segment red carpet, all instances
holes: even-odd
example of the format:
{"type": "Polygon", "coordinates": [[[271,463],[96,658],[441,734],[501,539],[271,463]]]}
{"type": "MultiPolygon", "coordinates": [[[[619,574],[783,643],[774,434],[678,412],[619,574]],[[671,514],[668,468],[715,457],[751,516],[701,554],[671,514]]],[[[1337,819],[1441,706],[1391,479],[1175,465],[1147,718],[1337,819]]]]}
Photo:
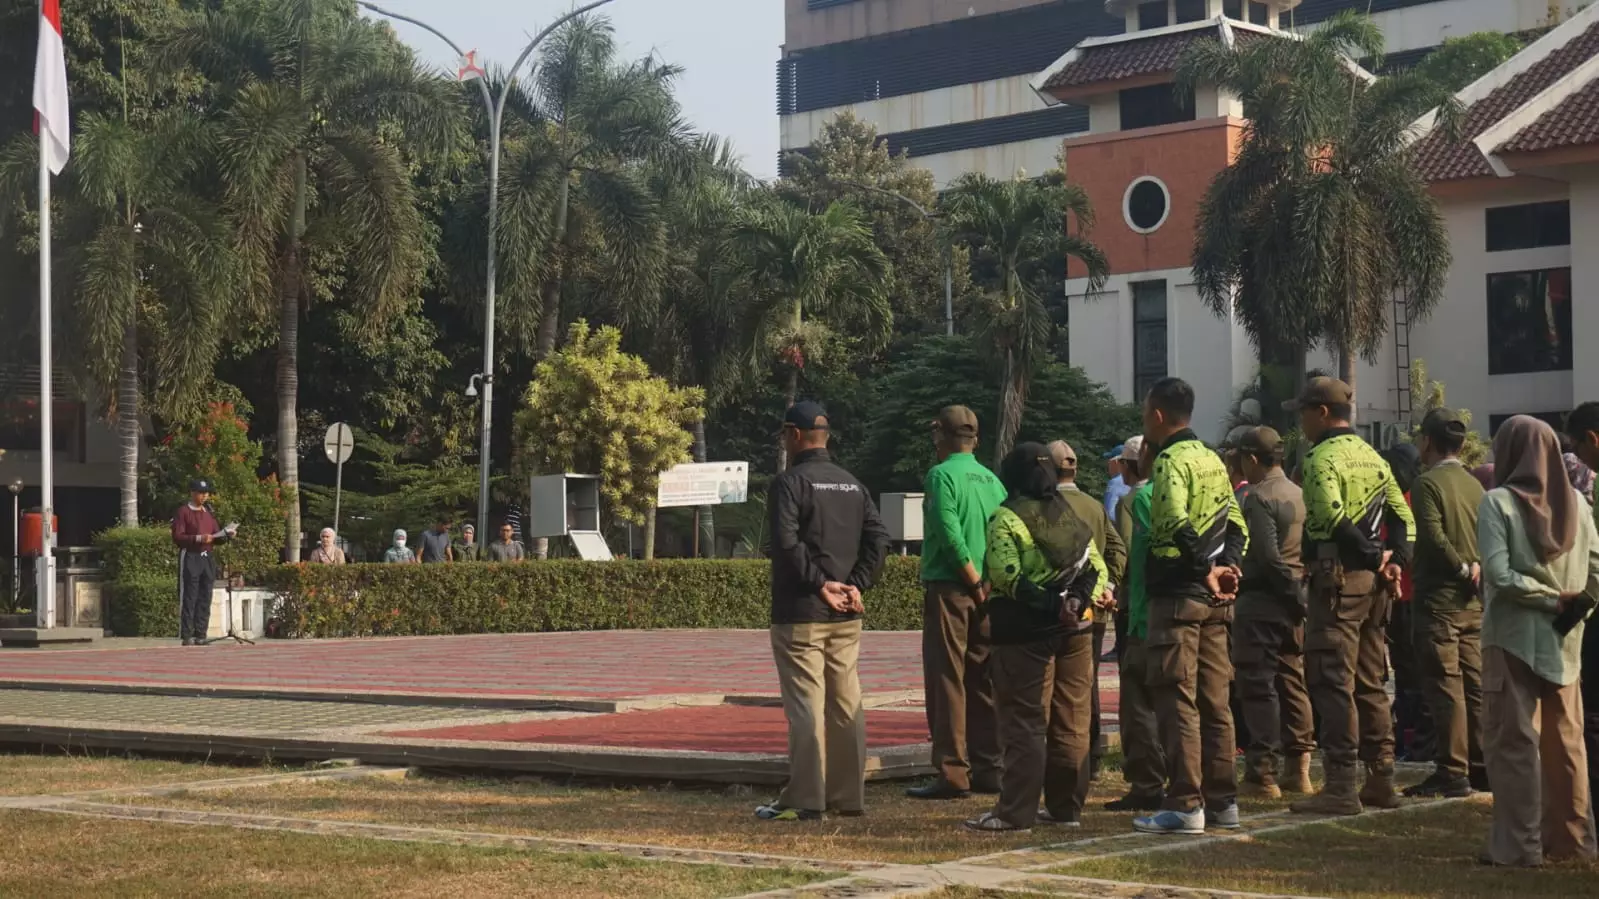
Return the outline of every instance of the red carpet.
{"type": "MultiPolygon", "coordinates": [[[[515,742],[736,753],[784,754],[787,750],[786,723],[781,709],[772,707],[710,706],[663,709],[520,723],[482,725],[389,733],[384,736],[455,740],[515,742]]],[[[921,712],[873,711],[867,713],[868,746],[876,749],[928,742],[926,718],[921,712]]]]}

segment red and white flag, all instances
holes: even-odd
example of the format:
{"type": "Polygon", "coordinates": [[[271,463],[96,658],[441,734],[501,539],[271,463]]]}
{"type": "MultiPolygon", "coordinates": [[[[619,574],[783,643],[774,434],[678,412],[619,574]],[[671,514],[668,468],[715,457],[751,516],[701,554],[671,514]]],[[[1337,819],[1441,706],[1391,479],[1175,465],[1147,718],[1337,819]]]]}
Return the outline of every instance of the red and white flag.
{"type": "Polygon", "coordinates": [[[42,0],[39,37],[35,73],[33,101],[37,116],[36,125],[39,135],[43,159],[52,174],[59,174],[67,163],[70,147],[70,130],[67,79],[60,15],[59,0],[42,0]]]}

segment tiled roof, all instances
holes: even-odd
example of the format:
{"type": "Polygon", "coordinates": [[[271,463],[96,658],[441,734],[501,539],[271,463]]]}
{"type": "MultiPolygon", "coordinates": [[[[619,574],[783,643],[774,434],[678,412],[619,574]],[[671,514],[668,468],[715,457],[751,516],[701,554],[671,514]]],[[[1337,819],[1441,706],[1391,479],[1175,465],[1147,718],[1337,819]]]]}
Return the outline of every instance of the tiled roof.
{"type": "Polygon", "coordinates": [[[1532,152],[1599,142],[1599,80],[1595,80],[1548,112],[1498,148],[1499,152],[1532,152]]]}
{"type": "Polygon", "coordinates": [[[1471,141],[1512,113],[1538,94],[1599,53],[1599,22],[1483,98],[1475,102],[1467,109],[1459,142],[1450,143],[1440,131],[1435,131],[1416,144],[1414,160],[1418,171],[1429,181],[1446,181],[1493,175],[1493,170],[1471,141]]]}
{"type": "MultiPolygon", "coordinates": [[[[1173,73],[1183,52],[1194,42],[1205,39],[1220,39],[1219,28],[1204,28],[1145,38],[1120,41],[1081,48],[1079,57],[1051,76],[1044,85],[1044,89],[1068,88],[1115,81],[1142,76],[1173,73]]],[[[1232,30],[1236,41],[1243,42],[1266,36],[1256,32],[1240,28],[1232,30]]]]}

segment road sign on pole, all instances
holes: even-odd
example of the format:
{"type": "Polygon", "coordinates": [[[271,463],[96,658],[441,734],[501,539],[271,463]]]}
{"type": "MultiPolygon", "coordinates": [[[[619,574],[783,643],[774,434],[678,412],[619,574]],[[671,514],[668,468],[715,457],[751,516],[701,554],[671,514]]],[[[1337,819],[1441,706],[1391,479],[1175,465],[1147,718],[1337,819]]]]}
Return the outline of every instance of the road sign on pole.
{"type": "Polygon", "coordinates": [[[324,449],[328,459],[336,465],[336,485],[333,527],[336,533],[339,529],[342,493],[342,470],[344,463],[352,456],[354,445],[352,431],[346,423],[336,422],[328,428],[324,441],[324,449]]]}

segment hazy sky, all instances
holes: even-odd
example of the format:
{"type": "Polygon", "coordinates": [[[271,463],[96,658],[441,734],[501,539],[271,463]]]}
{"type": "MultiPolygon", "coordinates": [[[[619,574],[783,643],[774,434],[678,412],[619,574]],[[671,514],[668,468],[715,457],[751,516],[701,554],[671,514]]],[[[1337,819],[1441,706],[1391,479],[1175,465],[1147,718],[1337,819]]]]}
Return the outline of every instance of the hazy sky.
{"type": "MultiPolygon", "coordinates": [[[[685,69],[677,90],[687,118],[699,129],[729,137],[753,175],[774,177],[779,144],[775,94],[775,66],[783,36],[783,0],[615,0],[599,11],[611,18],[624,57],[640,57],[650,52],[685,69]]],[[[575,5],[572,0],[373,0],[380,6],[427,21],[466,50],[478,49],[480,59],[508,66],[536,33],[575,5]]],[[[407,23],[393,22],[399,34],[428,60],[453,71],[456,67],[453,52],[436,37],[407,23]]]]}

